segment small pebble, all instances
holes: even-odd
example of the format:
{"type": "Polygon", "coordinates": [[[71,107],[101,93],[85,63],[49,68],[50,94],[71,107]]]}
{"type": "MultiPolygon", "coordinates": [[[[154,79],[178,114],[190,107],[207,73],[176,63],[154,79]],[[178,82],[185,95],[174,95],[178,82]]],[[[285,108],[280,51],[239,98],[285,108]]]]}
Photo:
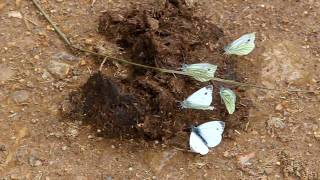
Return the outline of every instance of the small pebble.
{"type": "Polygon", "coordinates": [[[75,137],[79,135],[79,133],[78,129],[77,129],[74,127],[69,127],[67,131],[67,136],[75,138],[73,137],[75,137]]]}
{"type": "Polygon", "coordinates": [[[13,76],[14,76],[15,73],[14,72],[10,67],[4,64],[0,64],[0,81],[3,81],[4,82],[8,80],[13,76]]]}
{"type": "Polygon", "coordinates": [[[268,167],[264,169],[264,170],[267,175],[269,175],[273,172],[273,168],[272,167],[268,167]]]}
{"type": "Polygon", "coordinates": [[[48,71],[55,77],[61,79],[62,79],[66,78],[70,70],[70,65],[69,65],[65,63],[54,61],[50,61],[47,67],[48,71]]]}
{"type": "Polygon", "coordinates": [[[249,165],[251,165],[250,160],[254,158],[255,156],[255,152],[252,152],[250,153],[238,156],[237,159],[238,159],[238,163],[244,166],[249,165]]]}
{"type": "Polygon", "coordinates": [[[55,60],[63,60],[72,62],[77,61],[81,60],[80,59],[80,58],[66,52],[60,52],[56,54],[51,57],[55,60]]]}
{"type": "Polygon", "coordinates": [[[85,44],[89,45],[93,44],[94,40],[95,39],[90,38],[86,38],[88,39],[85,39],[85,44]]]}
{"type": "Polygon", "coordinates": [[[313,133],[315,138],[319,140],[320,140],[320,130],[318,131],[316,131],[313,133]]]}
{"type": "Polygon", "coordinates": [[[31,121],[34,125],[35,124],[40,120],[38,119],[31,119],[31,121]]]}
{"type": "Polygon", "coordinates": [[[30,93],[28,91],[24,90],[18,90],[20,91],[15,91],[14,94],[13,92],[11,96],[13,100],[17,103],[22,103],[28,100],[30,95],[30,93]]]}
{"type": "Polygon", "coordinates": [[[33,167],[37,167],[42,165],[42,163],[36,156],[32,155],[29,157],[29,165],[33,167]]]}
{"type": "Polygon", "coordinates": [[[106,176],[102,178],[104,179],[102,180],[113,180],[112,176],[106,176]]]}
{"type": "Polygon", "coordinates": [[[10,177],[11,180],[24,180],[25,178],[25,176],[16,174],[12,174],[10,177]]]}
{"type": "Polygon", "coordinates": [[[49,80],[53,79],[50,73],[46,70],[44,70],[42,76],[41,75],[42,79],[46,80],[49,80]]]}
{"type": "Polygon", "coordinates": [[[6,151],[6,146],[3,144],[1,144],[0,147],[0,151],[6,151]]]}
{"type": "Polygon", "coordinates": [[[148,25],[150,29],[155,30],[159,28],[159,21],[156,19],[149,17],[148,16],[147,21],[148,25]]]}
{"type": "Polygon", "coordinates": [[[10,17],[15,18],[22,19],[22,17],[23,17],[21,13],[17,11],[10,11],[8,14],[9,19],[10,17]]]}
{"type": "Polygon", "coordinates": [[[278,104],[275,108],[275,110],[280,111],[284,110],[283,109],[283,105],[282,104],[278,104]]]}

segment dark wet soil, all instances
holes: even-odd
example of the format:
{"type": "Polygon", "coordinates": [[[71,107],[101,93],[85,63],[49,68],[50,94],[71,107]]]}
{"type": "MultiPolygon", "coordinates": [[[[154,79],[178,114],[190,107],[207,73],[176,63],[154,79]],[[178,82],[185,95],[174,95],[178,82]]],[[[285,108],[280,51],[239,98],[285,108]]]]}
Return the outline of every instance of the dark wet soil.
{"type": "MultiPolygon", "coordinates": [[[[126,79],[118,79],[108,76],[102,72],[96,73],[89,78],[86,84],[70,96],[74,108],[69,112],[70,116],[77,119],[81,118],[87,122],[94,123],[102,136],[133,138],[142,137],[148,140],[170,140],[182,136],[187,137],[189,128],[194,125],[215,119],[219,119],[228,122],[228,128],[238,127],[245,128],[248,107],[249,101],[244,100],[242,92],[236,89],[238,98],[236,114],[229,115],[225,109],[218,94],[219,89],[222,84],[212,82],[214,86],[213,104],[216,110],[209,111],[181,109],[178,104],[198,89],[209,83],[200,83],[187,77],[164,74],[137,67],[131,66],[135,70],[126,79]]],[[[107,11],[100,16],[99,31],[106,36],[107,40],[117,44],[122,48],[126,57],[131,59],[135,62],[157,67],[177,70],[184,64],[205,62],[218,65],[217,76],[230,79],[241,80],[237,75],[235,69],[237,65],[232,59],[223,55],[221,41],[223,30],[201,17],[194,16],[192,8],[187,8],[182,1],[167,1],[157,7],[139,7],[120,12],[107,11]]]]}

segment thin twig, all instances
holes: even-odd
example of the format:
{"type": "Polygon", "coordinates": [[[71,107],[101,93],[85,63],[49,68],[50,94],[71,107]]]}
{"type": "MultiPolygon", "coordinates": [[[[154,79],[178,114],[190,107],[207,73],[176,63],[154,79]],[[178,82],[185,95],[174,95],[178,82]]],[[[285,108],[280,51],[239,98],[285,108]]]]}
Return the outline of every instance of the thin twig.
{"type": "Polygon", "coordinates": [[[104,54],[97,53],[80,47],[76,46],[72,44],[71,43],[63,32],[55,25],[51,19],[44,11],[41,6],[36,0],[32,0],[32,1],[38,9],[44,16],[49,23],[49,24],[53,26],[54,29],[63,40],[69,47],[80,51],[89,53],[94,55],[101,56],[105,57],[109,59],[121,62],[128,64],[134,65],[139,67],[157,70],[165,73],[169,73],[184,74],[183,72],[170,70],[154,67],[140,64],[136,63],[126,60],[114,57],[104,54]]]}
{"type": "Polygon", "coordinates": [[[92,0],[91,7],[93,7],[96,1],[97,0],[92,0]]]}
{"type": "Polygon", "coordinates": [[[238,82],[230,80],[223,79],[219,78],[214,78],[211,80],[224,83],[229,84],[231,84],[239,86],[243,86],[256,88],[261,89],[273,91],[279,91],[296,92],[311,93],[315,93],[316,91],[307,90],[293,89],[285,89],[287,90],[273,88],[269,88],[256,85],[245,83],[238,82]]]}
{"type": "Polygon", "coordinates": [[[36,26],[38,26],[38,24],[32,20],[28,18],[25,16],[24,15],[24,19],[36,26]]]}
{"type": "Polygon", "coordinates": [[[101,72],[104,64],[105,64],[105,63],[107,59],[107,58],[106,56],[100,65],[99,71],[101,72]]]}
{"type": "Polygon", "coordinates": [[[31,31],[31,29],[26,18],[23,18],[25,24],[27,29],[29,30],[27,31],[31,31]]]}
{"type": "Polygon", "coordinates": [[[40,4],[35,0],[32,0],[32,1],[40,12],[41,12],[46,19],[50,24],[51,25],[52,25],[54,29],[63,40],[65,43],[71,47],[72,47],[72,44],[71,43],[65,35],[54,23],[51,19],[45,12],[42,8],[40,4]]]}
{"type": "Polygon", "coordinates": [[[245,127],[245,131],[247,132],[249,131],[247,131],[250,124],[250,118],[248,118],[248,122],[247,122],[245,127]]]}
{"type": "MultiPolygon", "coordinates": [[[[50,18],[44,11],[41,6],[37,1],[38,0],[32,0],[32,1],[40,12],[41,12],[49,23],[49,24],[53,26],[54,29],[57,33],[62,39],[69,47],[70,48],[83,52],[89,53],[93,55],[104,57],[104,61],[100,66],[100,72],[101,70],[103,65],[107,59],[124,63],[136,66],[138,67],[150,69],[158,71],[165,73],[169,73],[190,76],[186,73],[181,71],[170,70],[146,65],[135,63],[131,61],[119,58],[114,57],[106,54],[102,54],[86,49],[80,47],[72,44],[66,36],[53,22],[50,18]]],[[[320,91],[312,91],[306,90],[292,89],[280,90],[282,89],[269,88],[251,84],[238,82],[232,80],[228,80],[219,78],[214,78],[211,80],[223,83],[236,85],[239,86],[253,87],[254,88],[267,90],[274,91],[281,91],[294,92],[315,93],[320,91]]]]}
{"type": "Polygon", "coordinates": [[[105,57],[105,58],[116,61],[136,66],[143,68],[151,69],[159,71],[165,73],[172,73],[176,74],[187,75],[187,74],[181,71],[170,70],[161,68],[154,67],[146,65],[135,63],[131,61],[114,57],[106,54],[102,54],[86,49],[72,45],[70,46],[75,49],[80,51],[89,53],[93,55],[105,57]]]}

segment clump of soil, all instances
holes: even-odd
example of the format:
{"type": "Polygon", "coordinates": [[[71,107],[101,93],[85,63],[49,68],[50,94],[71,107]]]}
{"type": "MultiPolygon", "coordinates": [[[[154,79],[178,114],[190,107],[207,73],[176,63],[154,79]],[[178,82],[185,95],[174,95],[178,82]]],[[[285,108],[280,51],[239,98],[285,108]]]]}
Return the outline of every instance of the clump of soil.
{"type": "MultiPolygon", "coordinates": [[[[70,96],[70,100],[73,105],[69,113],[72,117],[95,123],[101,134],[131,138],[142,137],[146,139],[156,139],[169,140],[181,135],[186,137],[190,126],[216,119],[227,121],[227,127],[243,125],[247,115],[247,109],[238,104],[249,104],[241,99],[242,93],[237,91],[238,98],[236,114],[228,115],[218,93],[221,84],[214,83],[214,111],[207,111],[183,109],[179,108],[179,103],[200,88],[205,86],[209,83],[200,83],[187,77],[176,77],[170,74],[163,74],[131,66],[135,71],[127,79],[112,79],[100,72],[93,75],[81,89],[70,96]]],[[[221,46],[218,41],[223,35],[223,31],[214,24],[201,17],[195,17],[192,10],[186,6],[184,1],[175,1],[166,1],[155,8],[148,6],[131,9],[123,12],[105,12],[101,17],[99,27],[100,32],[106,36],[107,40],[116,43],[125,50],[127,57],[136,62],[162,68],[177,69],[186,64],[205,62],[218,65],[218,77],[237,78],[233,68],[237,66],[220,52],[221,46]]]]}
{"type": "Polygon", "coordinates": [[[204,59],[208,61],[213,58],[211,54],[216,51],[213,46],[223,35],[223,31],[214,24],[200,17],[193,16],[192,9],[188,9],[182,1],[167,1],[155,8],[145,7],[139,7],[128,12],[105,12],[101,17],[99,27],[100,32],[104,34],[108,40],[118,44],[129,52],[131,59],[144,64],[160,67],[173,68],[178,68],[184,63],[190,63],[197,62],[204,59]]]}

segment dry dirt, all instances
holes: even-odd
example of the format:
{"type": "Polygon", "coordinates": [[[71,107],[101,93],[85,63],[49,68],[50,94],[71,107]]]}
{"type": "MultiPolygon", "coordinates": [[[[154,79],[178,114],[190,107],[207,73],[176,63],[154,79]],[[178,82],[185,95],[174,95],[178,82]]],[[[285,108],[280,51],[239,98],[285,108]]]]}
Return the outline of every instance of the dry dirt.
{"type": "MultiPolygon", "coordinates": [[[[214,97],[214,104],[218,109],[212,112],[185,110],[179,109],[176,101],[183,100],[189,93],[209,83],[199,83],[186,77],[160,74],[109,61],[103,69],[101,76],[93,75],[98,71],[100,59],[83,53],[71,52],[35,8],[31,1],[13,1],[5,0],[0,2],[0,58],[0,178],[5,179],[135,179],[320,179],[320,119],[319,94],[309,93],[287,93],[254,89],[236,88],[239,101],[235,115],[227,115],[221,106],[218,96],[214,97]],[[205,121],[210,118],[218,118],[226,122],[226,129],[222,143],[205,156],[201,156],[187,152],[188,126],[205,121]],[[116,119],[123,120],[114,127],[116,119]]],[[[145,64],[173,69],[179,68],[182,63],[208,62],[219,64],[219,77],[275,88],[295,88],[313,90],[319,89],[320,35],[320,2],[312,0],[304,1],[283,0],[261,1],[243,1],[238,0],[220,1],[208,0],[204,1],[190,0],[176,11],[177,0],[171,0],[170,11],[163,11],[163,1],[141,0],[137,1],[113,0],[97,0],[92,7],[89,1],[42,0],[41,4],[52,18],[74,43],[93,50],[106,52],[116,57],[132,59],[145,64]],[[257,32],[257,47],[250,55],[243,57],[228,57],[221,55],[220,49],[228,42],[247,32],[257,32]],[[111,13],[120,26],[114,25],[109,29],[102,25],[101,15],[111,13]],[[168,25],[167,29],[150,18],[146,18],[149,26],[145,29],[136,17],[143,17],[147,14],[168,25]],[[120,16],[135,9],[136,15],[120,16]],[[146,46],[153,50],[139,54],[146,46]],[[128,35],[132,28],[139,31],[128,35]],[[199,26],[199,31],[193,32],[199,26]]],[[[216,93],[221,84],[214,83],[216,93]]]]}

